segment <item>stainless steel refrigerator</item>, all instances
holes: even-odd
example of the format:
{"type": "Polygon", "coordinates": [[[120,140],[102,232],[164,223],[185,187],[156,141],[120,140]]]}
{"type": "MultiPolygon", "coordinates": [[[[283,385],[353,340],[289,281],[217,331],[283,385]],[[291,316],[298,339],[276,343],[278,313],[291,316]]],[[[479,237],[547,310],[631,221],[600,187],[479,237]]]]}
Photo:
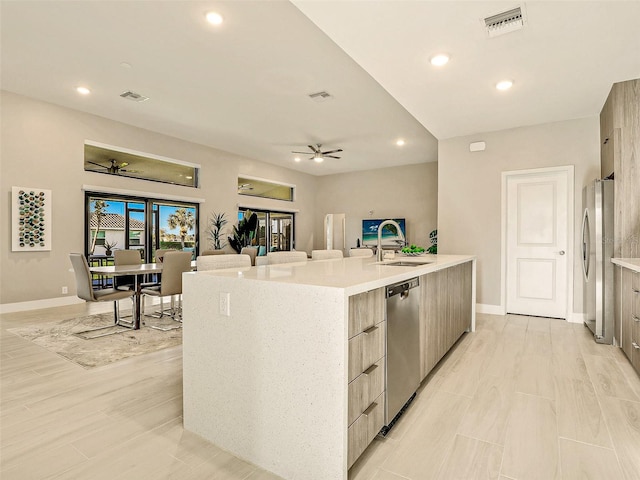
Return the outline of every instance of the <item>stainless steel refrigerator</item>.
{"type": "Polygon", "coordinates": [[[614,302],[613,281],[614,271],[611,259],[613,254],[614,194],[614,180],[597,180],[583,188],[583,202],[584,210],[582,222],[582,266],[584,285],[583,299],[584,303],[585,325],[593,332],[596,342],[601,343],[612,344],[614,331],[614,302]]]}

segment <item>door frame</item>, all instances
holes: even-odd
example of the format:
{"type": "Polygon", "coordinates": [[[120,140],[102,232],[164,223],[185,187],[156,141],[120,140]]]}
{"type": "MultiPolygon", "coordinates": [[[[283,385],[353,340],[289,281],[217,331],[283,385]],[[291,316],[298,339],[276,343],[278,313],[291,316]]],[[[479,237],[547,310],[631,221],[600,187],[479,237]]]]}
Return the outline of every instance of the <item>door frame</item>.
{"type": "Polygon", "coordinates": [[[566,283],[565,287],[567,290],[566,321],[578,323],[582,322],[581,315],[576,315],[573,310],[574,290],[574,248],[575,240],[574,235],[575,213],[575,188],[574,184],[575,170],[573,165],[509,171],[502,171],[501,196],[501,280],[500,309],[503,315],[506,314],[507,280],[507,182],[509,178],[537,174],[565,172],[567,180],[567,245],[566,249],[567,261],[566,283]]]}

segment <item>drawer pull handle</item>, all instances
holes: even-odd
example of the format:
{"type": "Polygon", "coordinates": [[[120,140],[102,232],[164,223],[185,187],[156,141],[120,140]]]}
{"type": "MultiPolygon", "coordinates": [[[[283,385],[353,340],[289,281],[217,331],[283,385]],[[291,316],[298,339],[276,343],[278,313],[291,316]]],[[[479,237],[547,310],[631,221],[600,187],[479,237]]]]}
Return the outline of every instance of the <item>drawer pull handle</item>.
{"type": "Polygon", "coordinates": [[[640,322],[640,318],[636,317],[638,316],[633,316],[633,320],[636,322],[640,322]]]}
{"type": "Polygon", "coordinates": [[[363,332],[363,333],[368,335],[369,334],[373,333],[380,327],[376,326],[372,326],[363,332]]]}
{"type": "MultiPolygon", "coordinates": [[[[366,369],[363,373],[365,375],[370,375],[374,370],[378,368],[378,366],[377,364],[373,364],[373,365],[366,369]]],[[[637,319],[636,321],[638,321],[637,319]]]]}
{"type": "Polygon", "coordinates": [[[363,415],[367,416],[371,414],[373,410],[377,407],[377,403],[375,402],[373,402],[363,413],[363,415]]]}
{"type": "Polygon", "coordinates": [[[635,349],[640,349],[640,345],[637,344],[639,343],[633,342],[632,345],[635,349]]]}

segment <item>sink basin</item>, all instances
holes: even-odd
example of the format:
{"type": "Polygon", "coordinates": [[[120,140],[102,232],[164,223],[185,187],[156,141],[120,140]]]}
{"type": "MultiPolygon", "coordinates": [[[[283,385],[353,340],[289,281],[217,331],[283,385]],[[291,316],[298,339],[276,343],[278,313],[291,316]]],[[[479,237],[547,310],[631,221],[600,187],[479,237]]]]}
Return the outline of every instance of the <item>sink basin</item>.
{"type": "Polygon", "coordinates": [[[383,263],[380,265],[389,266],[398,266],[409,267],[413,267],[430,264],[434,262],[424,261],[419,262],[399,261],[394,261],[396,262],[383,263]]]}

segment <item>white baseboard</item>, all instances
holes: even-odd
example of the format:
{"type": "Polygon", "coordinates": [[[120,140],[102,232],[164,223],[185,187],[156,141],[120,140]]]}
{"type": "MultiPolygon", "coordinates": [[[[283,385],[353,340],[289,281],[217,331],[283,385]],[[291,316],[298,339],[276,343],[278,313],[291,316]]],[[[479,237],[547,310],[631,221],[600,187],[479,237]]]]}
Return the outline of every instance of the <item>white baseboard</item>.
{"type": "Polygon", "coordinates": [[[480,313],[498,315],[505,315],[505,311],[504,307],[500,305],[482,304],[477,303],[476,306],[476,313],[480,313]]]}
{"type": "Polygon", "coordinates": [[[84,301],[74,296],[66,296],[64,297],[60,297],[38,300],[4,304],[0,304],[0,314],[17,312],[49,308],[84,303],[84,301]]]}
{"type": "MultiPolygon", "coordinates": [[[[67,296],[63,297],[58,297],[54,298],[14,303],[0,304],[0,314],[19,312],[65,306],[80,304],[85,303],[85,301],[75,296],[67,296]]],[[[113,307],[112,302],[91,302],[91,313],[103,313],[112,311],[113,307]]],[[[160,303],[159,298],[151,298],[146,301],[146,305],[155,305],[160,303]]]]}
{"type": "Polygon", "coordinates": [[[580,323],[580,324],[584,323],[585,318],[585,314],[584,313],[580,313],[572,312],[572,313],[568,315],[567,322],[572,323],[580,323]]]}

